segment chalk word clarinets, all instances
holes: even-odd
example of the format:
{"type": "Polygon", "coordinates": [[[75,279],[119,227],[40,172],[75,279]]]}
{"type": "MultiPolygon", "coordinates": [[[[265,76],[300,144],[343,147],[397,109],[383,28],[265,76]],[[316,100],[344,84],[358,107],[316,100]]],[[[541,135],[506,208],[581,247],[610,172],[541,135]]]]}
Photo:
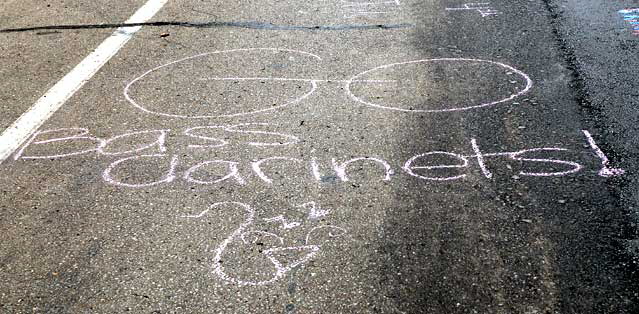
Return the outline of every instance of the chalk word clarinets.
{"type": "MultiPolygon", "coordinates": [[[[319,183],[338,181],[345,182],[351,180],[349,172],[357,165],[365,165],[379,169],[381,175],[378,180],[390,181],[398,175],[398,170],[411,177],[426,181],[454,181],[466,178],[472,161],[478,166],[482,175],[489,179],[493,177],[494,165],[491,161],[498,158],[509,161],[522,169],[517,174],[523,177],[558,177],[578,173],[584,168],[580,163],[559,157],[571,152],[567,149],[559,147],[539,147],[503,152],[484,152],[477,139],[471,139],[468,146],[472,153],[464,154],[442,151],[432,151],[416,154],[400,163],[389,162],[378,156],[364,156],[347,158],[318,158],[312,151],[306,159],[287,156],[274,156],[260,157],[249,161],[214,159],[197,161],[189,165],[183,164],[185,159],[189,159],[189,152],[217,152],[228,145],[244,145],[257,147],[295,145],[300,139],[293,135],[264,130],[269,124],[254,123],[223,126],[204,126],[188,128],[182,131],[183,136],[197,143],[189,143],[184,147],[167,146],[167,134],[174,130],[146,130],[127,133],[104,139],[90,135],[88,130],[83,128],[73,128],[39,131],[14,155],[15,160],[46,159],[60,159],[89,154],[95,154],[119,158],[111,163],[103,172],[103,179],[113,185],[131,188],[141,188],[168,184],[181,180],[192,184],[203,185],[225,184],[246,185],[251,178],[269,186],[275,182],[268,170],[275,165],[294,170],[307,170],[307,179],[319,183]],[[145,182],[133,182],[124,177],[132,177],[131,172],[139,171],[138,166],[150,162],[156,167],[155,178],[145,182]],[[241,141],[230,143],[233,139],[226,137],[237,133],[242,134],[241,141]],[[220,133],[199,133],[212,130],[220,133]],[[259,135],[259,139],[250,137],[259,135]]],[[[598,175],[606,177],[623,175],[623,170],[611,167],[609,160],[588,131],[583,130],[587,143],[602,163],[598,175]]]]}
{"type": "Polygon", "coordinates": [[[467,3],[462,6],[463,7],[449,8],[444,9],[447,11],[476,11],[480,13],[482,17],[487,17],[489,16],[501,14],[502,13],[498,11],[493,9],[489,6],[490,4],[489,2],[486,2],[482,3],[467,3]]]}
{"type": "MultiPolygon", "coordinates": [[[[213,262],[213,273],[222,280],[228,283],[240,285],[259,286],[268,285],[282,278],[291,270],[306,263],[316,257],[320,252],[324,243],[345,234],[346,230],[340,227],[331,225],[318,225],[318,219],[327,215],[330,211],[319,208],[315,202],[310,202],[297,206],[300,211],[305,211],[308,215],[306,221],[293,221],[289,223],[282,215],[276,217],[262,219],[265,223],[283,222],[279,229],[291,229],[304,228],[306,235],[303,245],[288,244],[283,237],[275,233],[256,228],[256,212],[252,207],[244,203],[236,202],[221,202],[213,204],[206,210],[198,214],[183,216],[185,218],[205,219],[210,210],[217,211],[224,207],[230,207],[244,212],[244,219],[238,227],[220,243],[216,246],[213,262]],[[270,278],[259,280],[244,276],[229,273],[225,265],[230,264],[225,260],[226,254],[231,246],[249,246],[258,243],[263,246],[267,237],[274,241],[275,245],[261,249],[261,254],[272,266],[270,278]],[[285,258],[287,253],[296,253],[294,258],[285,258]]],[[[251,262],[247,260],[238,264],[240,268],[245,267],[251,262]]]]}

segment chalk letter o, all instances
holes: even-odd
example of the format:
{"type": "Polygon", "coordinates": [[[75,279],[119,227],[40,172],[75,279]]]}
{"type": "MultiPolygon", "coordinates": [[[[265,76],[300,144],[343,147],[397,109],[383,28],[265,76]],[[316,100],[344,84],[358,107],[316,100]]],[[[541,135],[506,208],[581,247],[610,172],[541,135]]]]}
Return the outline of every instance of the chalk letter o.
{"type": "Polygon", "coordinates": [[[434,169],[462,168],[468,167],[468,160],[464,156],[452,153],[440,151],[434,151],[414,156],[407,161],[403,167],[404,171],[410,175],[418,178],[426,180],[443,181],[447,181],[459,179],[466,177],[466,174],[456,176],[448,177],[430,177],[424,176],[417,174],[412,170],[417,169],[425,169],[429,170],[434,169]],[[454,165],[448,165],[426,166],[412,166],[413,163],[418,159],[423,157],[437,154],[444,155],[454,157],[462,161],[462,164],[454,165]]]}

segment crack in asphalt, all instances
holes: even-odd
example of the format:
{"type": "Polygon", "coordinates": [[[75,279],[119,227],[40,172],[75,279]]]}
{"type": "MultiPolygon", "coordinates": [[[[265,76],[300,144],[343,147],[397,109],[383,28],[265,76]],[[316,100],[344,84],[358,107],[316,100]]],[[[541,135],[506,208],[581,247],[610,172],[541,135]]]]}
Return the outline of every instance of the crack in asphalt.
{"type": "Polygon", "coordinates": [[[1,29],[0,33],[9,33],[35,31],[50,30],[73,30],[96,29],[107,29],[125,27],[152,26],[174,26],[198,28],[220,28],[227,27],[248,29],[269,30],[290,30],[313,31],[332,31],[355,30],[383,30],[411,28],[416,25],[406,23],[398,24],[355,24],[333,25],[300,26],[294,25],[280,25],[253,21],[243,22],[190,22],[168,21],[156,21],[158,22],[134,23],[89,24],[67,25],[55,25],[15,28],[1,29]]]}
{"type": "MultiPolygon", "coordinates": [[[[626,297],[630,300],[638,300],[638,295],[627,291],[639,291],[639,263],[635,262],[639,259],[638,251],[632,252],[632,243],[639,241],[639,228],[636,221],[632,219],[631,209],[637,204],[631,200],[631,204],[624,203],[624,191],[633,190],[633,183],[631,179],[618,177],[607,179],[605,185],[607,190],[613,197],[612,205],[622,212],[621,216],[630,218],[620,224],[618,234],[604,236],[613,236],[614,250],[607,259],[617,266],[617,271],[621,273],[624,278],[624,284],[627,288],[626,297]]],[[[606,140],[609,136],[607,131],[610,127],[604,123],[606,114],[604,109],[594,104],[586,82],[587,76],[581,65],[575,48],[571,46],[566,38],[566,34],[561,29],[561,22],[564,18],[562,10],[553,0],[542,0],[548,10],[553,34],[566,63],[567,68],[571,76],[570,87],[574,92],[573,98],[590,119],[584,122],[592,125],[597,129],[602,130],[602,137],[606,140]]],[[[608,156],[621,161],[632,156],[627,156],[618,149],[614,149],[614,141],[603,140],[600,144],[608,156]]]]}
{"type": "Polygon", "coordinates": [[[600,114],[592,104],[586,88],[584,79],[574,49],[567,44],[565,37],[560,30],[559,21],[563,18],[557,6],[552,3],[552,0],[542,0],[550,14],[550,20],[554,37],[558,44],[560,50],[563,54],[567,67],[572,77],[570,86],[575,92],[574,98],[577,102],[580,105],[588,110],[590,114],[600,114]]]}

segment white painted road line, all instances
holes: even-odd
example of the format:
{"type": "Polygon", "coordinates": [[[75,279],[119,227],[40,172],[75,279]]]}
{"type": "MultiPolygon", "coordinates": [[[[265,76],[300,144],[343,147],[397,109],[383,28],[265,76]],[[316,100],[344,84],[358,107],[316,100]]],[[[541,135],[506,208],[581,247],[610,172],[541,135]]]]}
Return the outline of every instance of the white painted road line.
{"type": "MultiPolygon", "coordinates": [[[[140,30],[141,26],[119,28],[102,43],[97,48],[51,88],[27,111],[22,115],[0,135],[0,164],[4,161],[28,139],[49,118],[119,51],[133,36],[136,32],[140,30]]],[[[128,19],[125,23],[145,23],[154,16],[169,0],[149,0],[128,19]]]]}

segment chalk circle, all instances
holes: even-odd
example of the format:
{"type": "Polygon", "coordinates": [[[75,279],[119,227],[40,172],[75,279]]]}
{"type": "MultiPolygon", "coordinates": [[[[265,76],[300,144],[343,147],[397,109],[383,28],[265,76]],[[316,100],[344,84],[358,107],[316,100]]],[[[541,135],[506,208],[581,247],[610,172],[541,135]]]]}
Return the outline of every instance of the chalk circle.
{"type": "Polygon", "coordinates": [[[298,103],[312,94],[317,89],[317,82],[311,80],[289,79],[315,63],[322,60],[319,56],[306,52],[288,49],[270,48],[247,48],[209,52],[185,58],[156,67],[144,73],[127,84],[124,90],[124,96],[134,107],[148,113],[167,117],[197,119],[235,117],[268,112],[298,103]]]}
{"type": "Polygon", "coordinates": [[[437,58],[387,64],[365,71],[352,77],[346,84],[346,92],[350,98],[362,104],[373,107],[403,112],[428,113],[461,111],[487,107],[510,101],[528,92],[533,84],[532,80],[523,72],[511,66],[498,62],[478,59],[456,58],[437,58]],[[366,83],[375,79],[376,83],[366,83]],[[388,83],[378,83],[381,79],[388,83]]]}

